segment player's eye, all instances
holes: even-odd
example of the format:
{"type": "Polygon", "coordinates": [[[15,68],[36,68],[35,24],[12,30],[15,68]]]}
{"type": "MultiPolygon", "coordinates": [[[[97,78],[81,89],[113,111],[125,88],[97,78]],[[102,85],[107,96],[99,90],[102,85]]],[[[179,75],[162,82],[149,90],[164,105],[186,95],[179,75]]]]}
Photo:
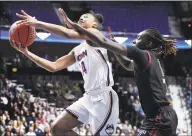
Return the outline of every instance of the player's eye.
{"type": "Polygon", "coordinates": [[[84,18],[88,18],[88,15],[84,15],[84,18]]]}
{"type": "Polygon", "coordinates": [[[140,36],[141,35],[137,35],[136,39],[137,37],[137,40],[140,36]]]}
{"type": "Polygon", "coordinates": [[[142,38],[142,36],[140,35],[136,38],[139,40],[143,39],[142,38]]]}

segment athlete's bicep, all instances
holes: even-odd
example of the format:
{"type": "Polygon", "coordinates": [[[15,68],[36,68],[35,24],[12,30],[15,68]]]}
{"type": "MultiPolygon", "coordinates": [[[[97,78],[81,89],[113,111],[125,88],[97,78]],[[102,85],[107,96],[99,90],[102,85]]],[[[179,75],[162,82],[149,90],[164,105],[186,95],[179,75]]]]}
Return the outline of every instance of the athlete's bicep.
{"type": "Polygon", "coordinates": [[[150,55],[147,51],[143,50],[141,50],[138,48],[134,46],[127,46],[127,54],[126,56],[131,59],[137,64],[140,69],[142,69],[146,68],[149,62],[149,56],[150,58],[149,54],[150,55]]]}
{"type": "Polygon", "coordinates": [[[60,58],[54,62],[56,67],[56,71],[58,71],[64,69],[68,67],[76,62],[74,54],[74,53],[73,49],[70,53],[60,58]]]}
{"type": "Polygon", "coordinates": [[[124,55],[125,57],[126,53],[127,48],[125,46],[118,43],[112,41],[105,38],[103,34],[99,33],[101,34],[97,33],[94,33],[94,31],[90,31],[88,32],[92,35],[89,35],[89,38],[87,35],[87,39],[88,38],[94,42],[99,46],[104,48],[114,53],[120,55],[124,55]]]}
{"type": "Polygon", "coordinates": [[[127,52],[127,50],[126,46],[112,41],[110,40],[108,40],[104,38],[102,39],[100,39],[100,41],[99,45],[104,48],[105,48],[110,51],[116,54],[126,56],[127,52]]]}
{"type": "Polygon", "coordinates": [[[90,34],[86,35],[86,38],[90,39],[93,42],[98,46],[102,47],[116,54],[121,55],[126,55],[126,52],[127,48],[125,46],[118,43],[112,41],[105,38],[103,34],[97,30],[89,29],[86,31],[90,34]]]}

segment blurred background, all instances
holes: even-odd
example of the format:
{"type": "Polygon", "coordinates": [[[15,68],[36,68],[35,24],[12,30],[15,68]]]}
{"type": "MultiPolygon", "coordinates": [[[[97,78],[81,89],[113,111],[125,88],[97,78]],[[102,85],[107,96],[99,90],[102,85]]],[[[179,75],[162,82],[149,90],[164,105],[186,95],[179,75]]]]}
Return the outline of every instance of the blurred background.
{"type": "MultiPolygon", "coordinates": [[[[65,24],[59,16],[57,9],[61,7],[73,21],[77,21],[82,14],[92,11],[103,14],[105,18],[103,32],[108,38],[107,32],[109,27],[113,30],[113,34],[117,40],[127,46],[131,46],[133,40],[139,32],[149,27],[155,27],[166,37],[172,38],[177,40],[178,53],[176,57],[170,56],[164,61],[165,65],[166,78],[168,85],[168,89],[167,96],[177,113],[179,120],[177,131],[177,136],[191,136],[191,129],[192,87],[192,8],[192,2],[187,1],[177,2],[114,2],[76,2],[68,1],[58,2],[39,2],[35,1],[31,2],[21,2],[0,2],[0,94],[0,135],[8,135],[12,134],[19,135],[50,135],[50,123],[69,105],[80,98],[84,93],[82,76],[76,64],[64,70],[54,73],[50,73],[42,69],[11,47],[8,40],[9,36],[8,32],[11,25],[19,19],[14,14],[22,9],[39,20],[65,26],[65,24]]],[[[135,136],[142,122],[144,115],[139,101],[138,92],[132,72],[129,72],[122,68],[115,58],[113,54],[109,52],[109,57],[115,81],[114,89],[118,94],[120,102],[120,115],[116,132],[117,136],[135,136]]],[[[37,34],[36,41],[29,48],[32,52],[48,60],[53,61],[66,54],[81,42],[81,40],[75,40],[58,37],[42,30],[37,30],[37,34]]],[[[89,125],[83,125],[73,129],[78,133],[82,135],[91,135],[89,125]]]]}

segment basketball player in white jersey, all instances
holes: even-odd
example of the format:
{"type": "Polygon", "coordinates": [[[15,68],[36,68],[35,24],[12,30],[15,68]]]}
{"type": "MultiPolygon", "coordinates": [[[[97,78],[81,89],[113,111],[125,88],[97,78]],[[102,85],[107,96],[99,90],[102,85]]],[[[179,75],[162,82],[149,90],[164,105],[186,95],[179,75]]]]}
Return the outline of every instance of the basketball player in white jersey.
{"type": "MultiPolygon", "coordinates": [[[[119,114],[119,102],[118,97],[116,93],[112,88],[114,83],[111,70],[109,67],[109,63],[107,54],[107,50],[103,48],[94,47],[94,45],[90,46],[91,42],[88,42],[86,37],[82,37],[75,31],[62,26],[52,24],[39,21],[34,18],[21,10],[22,14],[17,14],[17,16],[23,19],[23,23],[34,26],[45,30],[60,36],[69,38],[78,39],[85,39],[82,43],[76,47],[68,54],[60,58],[54,62],[49,61],[39,57],[31,52],[26,48],[22,48],[21,45],[16,45],[14,41],[10,41],[12,46],[19,51],[38,65],[47,70],[53,72],[66,68],[76,62],[79,64],[84,81],[85,95],[77,101],[71,105],[60,115],[57,118],[53,123],[51,130],[53,135],[56,136],[62,135],[67,136],[78,135],[74,132],[70,130],[82,123],[90,124],[91,129],[94,136],[110,136],[114,134],[116,129],[117,122],[119,114]]],[[[100,14],[87,13],[81,16],[77,23],[93,32],[96,29],[100,30],[102,26],[103,18],[100,14]]],[[[59,11],[62,12],[61,8],[59,11]]]]}

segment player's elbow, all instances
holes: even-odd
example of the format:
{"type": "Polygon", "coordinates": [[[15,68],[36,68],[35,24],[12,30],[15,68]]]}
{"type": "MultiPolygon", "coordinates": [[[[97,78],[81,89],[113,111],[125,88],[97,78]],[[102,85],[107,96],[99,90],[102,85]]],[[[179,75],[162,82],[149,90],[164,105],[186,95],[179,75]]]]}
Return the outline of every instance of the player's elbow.
{"type": "Polygon", "coordinates": [[[54,73],[58,70],[51,69],[47,70],[52,73],[54,73]]]}
{"type": "Polygon", "coordinates": [[[134,71],[134,62],[132,61],[130,62],[128,62],[124,64],[125,68],[129,71],[134,71]]]}
{"type": "Polygon", "coordinates": [[[55,63],[56,62],[52,62],[52,63],[48,69],[49,72],[54,73],[58,71],[57,67],[55,63]]]}
{"type": "Polygon", "coordinates": [[[71,38],[70,34],[71,36],[70,31],[70,30],[62,26],[60,28],[60,35],[63,37],[67,38],[71,38]]]}
{"type": "Polygon", "coordinates": [[[63,33],[64,37],[69,39],[73,38],[72,35],[73,34],[67,33],[63,33]]]}
{"type": "Polygon", "coordinates": [[[62,37],[64,37],[70,39],[71,37],[69,33],[63,32],[62,31],[62,35],[61,33],[62,37]]]}
{"type": "Polygon", "coordinates": [[[57,70],[53,68],[49,68],[48,71],[52,73],[55,73],[57,70]]]}

